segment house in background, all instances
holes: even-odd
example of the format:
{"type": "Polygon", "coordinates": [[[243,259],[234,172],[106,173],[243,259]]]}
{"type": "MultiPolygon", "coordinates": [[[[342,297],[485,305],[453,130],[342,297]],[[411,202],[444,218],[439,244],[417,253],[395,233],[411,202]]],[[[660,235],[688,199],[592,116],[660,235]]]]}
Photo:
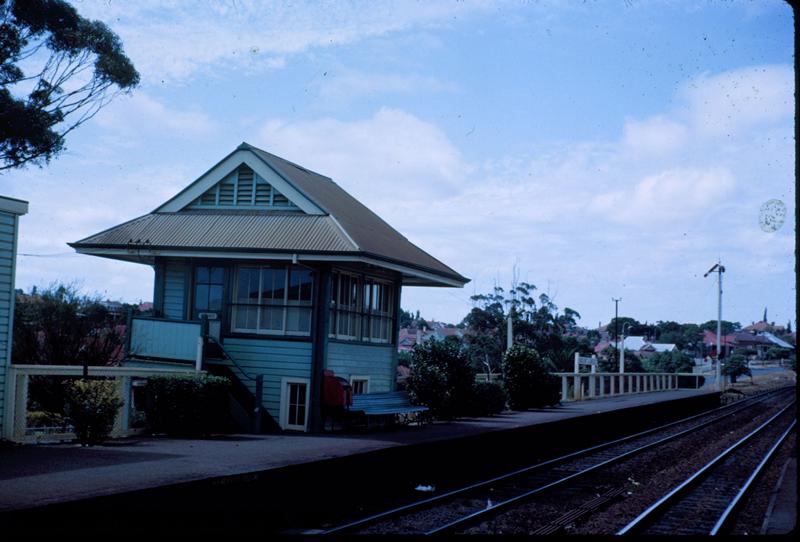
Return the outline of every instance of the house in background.
{"type": "Polygon", "coordinates": [[[637,353],[647,344],[646,337],[642,336],[625,336],[623,340],[622,346],[625,350],[632,351],[637,353]]]}
{"type": "MultiPolygon", "coordinates": [[[[716,359],[717,354],[716,349],[716,345],[717,335],[713,331],[705,330],[703,332],[703,344],[706,355],[716,359]]],[[[728,356],[734,347],[734,339],[733,335],[723,335],[720,339],[720,345],[723,357],[728,356]]]]}
{"type": "Polygon", "coordinates": [[[794,350],[795,346],[789,343],[769,332],[764,331],[760,335],[764,338],[770,342],[771,342],[773,346],[781,349],[790,350],[794,350]]]}
{"type": "Polygon", "coordinates": [[[637,353],[643,359],[647,358],[659,353],[672,352],[679,351],[676,345],[672,343],[648,343],[644,344],[637,353]]]}
{"type": "Polygon", "coordinates": [[[399,330],[397,347],[398,352],[411,352],[416,344],[421,344],[429,340],[443,341],[447,337],[453,337],[462,338],[464,335],[464,331],[456,327],[448,326],[438,322],[432,322],[430,329],[423,327],[422,329],[416,328],[402,328],[399,330]]]}
{"type": "Polygon", "coordinates": [[[11,351],[13,339],[13,323],[15,296],[15,280],[19,217],[28,212],[28,203],[21,200],[0,196],[0,437],[7,436],[9,428],[13,425],[10,419],[11,408],[6,408],[5,401],[14,401],[13,394],[8,393],[9,385],[7,377],[11,360],[11,351]]]}
{"type": "MultiPolygon", "coordinates": [[[[641,358],[646,358],[654,355],[658,353],[677,351],[677,345],[670,343],[655,343],[647,341],[645,336],[628,336],[623,338],[622,347],[626,350],[634,353],[641,358]]],[[[615,346],[615,342],[603,341],[601,340],[594,348],[595,355],[600,355],[606,348],[615,346]]]]}
{"type": "Polygon", "coordinates": [[[323,371],[329,370],[353,383],[354,389],[366,394],[394,390],[397,355],[399,310],[402,286],[462,287],[469,280],[417,247],[330,179],[244,142],[188,187],[150,213],[70,244],[77,252],[152,266],[154,270],[154,317],[139,317],[132,319],[126,366],[189,364],[232,379],[240,417],[263,405],[272,421],[284,429],[319,430],[323,371]]]}

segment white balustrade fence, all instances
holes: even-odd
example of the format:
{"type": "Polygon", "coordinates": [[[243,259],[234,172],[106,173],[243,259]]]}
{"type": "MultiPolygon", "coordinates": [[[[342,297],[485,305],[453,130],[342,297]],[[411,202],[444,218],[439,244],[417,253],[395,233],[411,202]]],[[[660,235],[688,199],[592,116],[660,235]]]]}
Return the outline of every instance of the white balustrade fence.
{"type": "MultiPolygon", "coordinates": [[[[8,369],[8,400],[6,406],[3,438],[18,442],[29,443],[44,440],[71,440],[75,435],[69,432],[69,427],[40,429],[27,427],[29,386],[31,376],[41,376],[54,378],[80,377],[83,373],[83,367],[74,365],[10,365],[8,369]]],[[[88,370],[88,377],[102,377],[113,379],[117,384],[120,396],[124,402],[116,419],[111,437],[119,437],[134,434],[139,431],[132,427],[131,415],[133,411],[133,381],[159,375],[195,374],[194,368],[180,369],[90,366],[88,370]]]]}
{"type": "MultiPolygon", "coordinates": [[[[682,389],[698,389],[712,381],[713,376],[691,373],[602,373],[593,371],[586,373],[551,373],[561,379],[561,402],[578,401],[595,398],[682,389]]],[[[479,373],[476,377],[476,382],[501,382],[501,375],[493,374],[491,380],[486,373],[479,373]]]]}
{"type": "Polygon", "coordinates": [[[561,397],[562,402],[582,400],[603,397],[673,390],[681,388],[689,388],[694,389],[702,387],[703,375],[687,373],[552,373],[561,379],[561,397]],[[682,381],[686,384],[681,385],[682,381]]]}

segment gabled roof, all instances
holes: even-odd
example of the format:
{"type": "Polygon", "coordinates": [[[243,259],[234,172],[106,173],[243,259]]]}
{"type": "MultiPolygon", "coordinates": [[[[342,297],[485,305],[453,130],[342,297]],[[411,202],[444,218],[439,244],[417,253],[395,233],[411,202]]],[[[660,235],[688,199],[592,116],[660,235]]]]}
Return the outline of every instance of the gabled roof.
{"type": "Polygon", "coordinates": [[[761,336],[751,333],[743,331],[733,333],[732,337],[735,345],[762,345],[767,346],[773,344],[769,340],[761,336]]]}
{"type": "MultiPolygon", "coordinates": [[[[712,346],[716,345],[716,340],[717,336],[713,331],[705,330],[703,332],[703,343],[707,345],[712,346]]],[[[735,340],[734,335],[730,334],[728,335],[723,335],[720,340],[721,346],[733,346],[735,340]]]]}
{"type": "Polygon", "coordinates": [[[407,284],[462,286],[469,280],[415,245],[329,178],[243,142],[238,148],[183,190],[149,214],[69,244],[79,252],[135,261],[145,260],[148,255],[178,255],[191,250],[195,256],[199,251],[233,253],[240,257],[242,253],[259,254],[269,257],[278,253],[305,254],[309,260],[318,255],[328,260],[361,261],[399,271],[407,284]],[[297,206],[299,212],[281,212],[270,210],[192,209],[194,202],[243,163],[297,206]]]}

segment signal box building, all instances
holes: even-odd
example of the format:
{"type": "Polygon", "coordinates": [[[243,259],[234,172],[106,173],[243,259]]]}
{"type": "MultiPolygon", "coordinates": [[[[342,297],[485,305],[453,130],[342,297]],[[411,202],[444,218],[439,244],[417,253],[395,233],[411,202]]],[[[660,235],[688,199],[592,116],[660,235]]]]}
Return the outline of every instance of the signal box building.
{"type": "Polygon", "coordinates": [[[70,244],[77,252],[152,266],[155,271],[153,316],[132,318],[125,365],[169,366],[195,364],[200,369],[230,377],[234,385],[232,408],[245,421],[256,405],[267,413],[263,429],[270,424],[292,430],[319,429],[323,372],[328,370],[350,382],[355,394],[393,391],[397,360],[398,321],[402,286],[462,287],[469,280],[416,246],[328,178],[244,142],[202,176],[152,212],[70,244]]]}

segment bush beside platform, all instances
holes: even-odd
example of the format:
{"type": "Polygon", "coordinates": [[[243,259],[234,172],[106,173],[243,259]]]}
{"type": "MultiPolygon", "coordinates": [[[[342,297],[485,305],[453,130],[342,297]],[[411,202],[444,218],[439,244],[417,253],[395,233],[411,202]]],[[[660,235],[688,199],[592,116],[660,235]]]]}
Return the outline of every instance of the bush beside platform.
{"type": "Polygon", "coordinates": [[[149,377],[145,389],[146,401],[145,412],[148,429],[153,433],[164,433],[171,436],[188,437],[201,437],[227,431],[229,406],[228,397],[230,382],[227,378],[200,374],[198,375],[177,375],[149,377]]]}

